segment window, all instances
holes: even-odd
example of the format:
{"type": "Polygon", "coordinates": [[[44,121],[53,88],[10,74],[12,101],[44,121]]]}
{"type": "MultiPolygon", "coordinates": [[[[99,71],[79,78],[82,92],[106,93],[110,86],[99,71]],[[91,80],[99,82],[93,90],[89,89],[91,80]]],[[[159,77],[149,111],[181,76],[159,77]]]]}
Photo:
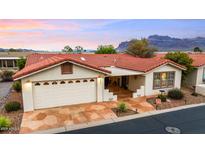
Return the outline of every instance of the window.
{"type": "Polygon", "coordinates": [[[2,67],[7,67],[6,60],[2,60],[2,67]]]}
{"type": "Polygon", "coordinates": [[[7,67],[14,67],[13,64],[14,66],[13,60],[7,60],[7,67]]]}
{"type": "Polygon", "coordinates": [[[205,82],[205,68],[203,68],[203,72],[202,81],[205,82]]]}
{"type": "Polygon", "coordinates": [[[175,72],[161,72],[157,73],[154,73],[153,82],[153,89],[168,88],[174,87],[174,84],[175,72]]]}
{"type": "Polygon", "coordinates": [[[68,81],[68,83],[73,83],[73,81],[68,81]]]}
{"type": "Polygon", "coordinates": [[[56,85],[58,83],[55,81],[51,83],[53,84],[51,85],[56,85]]]}
{"type": "Polygon", "coordinates": [[[89,82],[87,80],[83,80],[83,82],[89,82]]]}
{"type": "Polygon", "coordinates": [[[36,85],[34,86],[40,86],[40,83],[38,82],[34,84],[36,85]]]}
{"type": "Polygon", "coordinates": [[[44,82],[43,85],[49,85],[49,83],[48,82],[44,82]]]}
{"type": "Polygon", "coordinates": [[[79,83],[80,83],[80,80],[77,80],[74,82],[79,83]]]}
{"type": "Polygon", "coordinates": [[[2,63],[3,63],[1,59],[0,61],[0,67],[2,67],[2,63]]]}
{"type": "Polygon", "coordinates": [[[65,84],[65,81],[61,81],[60,84],[65,84]]]}
{"type": "Polygon", "coordinates": [[[69,63],[65,63],[61,65],[61,73],[64,74],[72,74],[73,72],[73,64],[69,63]]]}
{"type": "Polygon", "coordinates": [[[91,79],[90,82],[94,82],[94,79],[91,79]]]}

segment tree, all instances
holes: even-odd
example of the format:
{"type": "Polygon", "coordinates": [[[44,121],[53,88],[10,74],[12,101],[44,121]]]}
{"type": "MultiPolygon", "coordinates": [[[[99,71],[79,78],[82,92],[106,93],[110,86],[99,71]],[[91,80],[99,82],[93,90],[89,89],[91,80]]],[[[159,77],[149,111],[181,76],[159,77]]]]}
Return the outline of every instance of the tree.
{"type": "Polygon", "coordinates": [[[20,70],[24,68],[26,63],[26,58],[22,57],[19,57],[21,58],[17,60],[17,66],[19,69],[20,70]]]}
{"type": "Polygon", "coordinates": [[[68,45],[63,48],[65,49],[62,49],[62,52],[69,53],[73,53],[73,49],[68,45]]]}
{"type": "Polygon", "coordinates": [[[115,50],[113,45],[100,45],[99,47],[98,45],[97,51],[94,53],[99,54],[116,54],[117,53],[116,50],[115,50]]]}
{"type": "Polygon", "coordinates": [[[202,51],[199,47],[195,47],[194,50],[194,52],[202,52],[202,51]]]}
{"type": "Polygon", "coordinates": [[[128,47],[126,53],[136,56],[138,56],[144,58],[149,58],[154,56],[154,52],[158,50],[157,49],[150,46],[150,45],[147,39],[140,39],[142,40],[133,39],[133,41],[132,39],[128,45],[128,47]]]}
{"type": "Polygon", "coordinates": [[[11,48],[7,51],[10,52],[18,52],[19,50],[11,48]]]}
{"type": "Polygon", "coordinates": [[[79,46],[76,46],[75,49],[76,54],[77,53],[81,53],[83,51],[83,47],[79,46]]]}
{"type": "Polygon", "coordinates": [[[186,67],[186,70],[183,70],[182,73],[182,79],[184,80],[186,78],[187,74],[188,74],[195,68],[192,65],[193,59],[189,57],[190,56],[186,53],[182,52],[169,52],[171,53],[167,53],[165,56],[165,58],[173,61],[177,63],[186,67]]]}

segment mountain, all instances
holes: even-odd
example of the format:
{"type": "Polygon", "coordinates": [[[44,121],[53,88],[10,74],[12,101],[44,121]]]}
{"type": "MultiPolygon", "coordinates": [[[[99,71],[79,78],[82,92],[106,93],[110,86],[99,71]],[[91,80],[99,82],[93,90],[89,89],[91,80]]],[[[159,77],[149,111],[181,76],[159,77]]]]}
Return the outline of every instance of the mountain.
{"type": "MultiPolygon", "coordinates": [[[[181,38],[175,38],[168,36],[152,35],[147,38],[151,45],[155,47],[160,51],[191,51],[194,49],[192,48],[198,47],[204,50],[205,50],[205,37],[187,38],[179,39],[181,38]]],[[[122,51],[125,51],[127,48],[130,41],[124,41],[126,42],[121,42],[117,48],[116,48],[118,52],[122,51]]]]}
{"type": "Polygon", "coordinates": [[[11,49],[0,48],[0,52],[48,52],[50,51],[40,50],[27,49],[17,48],[19,49],[9,48],[11,49]]]}

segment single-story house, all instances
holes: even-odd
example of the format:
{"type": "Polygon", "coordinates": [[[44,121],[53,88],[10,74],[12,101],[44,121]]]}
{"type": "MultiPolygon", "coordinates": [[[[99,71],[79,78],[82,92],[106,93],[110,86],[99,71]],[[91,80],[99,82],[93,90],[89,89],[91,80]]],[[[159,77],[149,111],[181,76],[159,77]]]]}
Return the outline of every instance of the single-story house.
{"type": "Polygon", "coordinates": [[[131,97],[135,98],[141,96],[146,96],[158,94],[160,89],[167,90],[171,88],[181,88],[181,80],[182,70],[185,70],[186,68],[172,61],[160,57],[144,58],[135,57],[127,54],[32,54],[28,56],[25,68],[19,71],[13,76],[14,80],[21,80],[24,106],[24,111],[32,111],[38,109],[55,107],[75,104],[79,104],[91,102],[116,101],[121,93],[116,92],[124,89],[123,93],[129,93],[131,97]]]}
{"type": "Polygon", "coordinates": [[[25,58],[30,54],[32,54],[32,52],[0,52],[0,72],[5,70],[10,71],[14,71],[14,72],[18,70],[17,64],[17,60],[21,58],[19,57],[23,57],[25,58]]]}
{"type": "Polygon", "coordinates": [[[201,53],[189,53],[189,56],[193,59],[193,63],[192,65],[194,66],[194,70],[187,76],[185,80],[185,84],[188,86],[195,87],[195,91],[200,94],[205,95],[205,54],[201,53]]]}

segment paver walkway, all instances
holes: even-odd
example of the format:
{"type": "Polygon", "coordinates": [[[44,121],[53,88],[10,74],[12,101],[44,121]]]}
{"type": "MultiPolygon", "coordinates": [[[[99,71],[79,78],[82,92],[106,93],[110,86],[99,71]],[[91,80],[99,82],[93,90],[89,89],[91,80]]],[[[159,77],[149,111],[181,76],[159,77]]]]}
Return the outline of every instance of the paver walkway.
{"type": "MultiPolygon", "coordinates": [[[[50,129],[55,128],[72,125],[90,122],[108,119],[114,118],[118,118],[117,117],[111,109],[112,108],[117,107],[118,102],[103,102],[101,103],[92,103],[76,105],[67,106],[55,108],[38,110],[32,112],[28,112],[24,113],[22,121],[20,133],[29,133],[37,131],[50,129]]],[[[131,110],[136,110],[140,113],[144,112],[149,111],[155,110],[153,106],[146,102],[146,97],[141,97],[143,98],[134,99],[128,98],[130,99],[124,100],[127,104],[128,108],[133,109],[131,110]]]]}

